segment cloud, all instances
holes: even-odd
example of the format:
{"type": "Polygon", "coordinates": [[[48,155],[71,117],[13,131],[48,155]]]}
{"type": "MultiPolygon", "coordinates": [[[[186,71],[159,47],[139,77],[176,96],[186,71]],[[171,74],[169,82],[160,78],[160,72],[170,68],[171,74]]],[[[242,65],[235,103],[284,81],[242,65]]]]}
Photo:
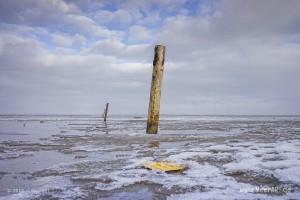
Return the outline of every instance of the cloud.
{"type": "Polygon", "coordinates": [[[0,113],[87,113],[98,114],[107,101],[111,102],[113,113],[147,113],[154,44],[166,44],[166,58],[161,105],[162,113],[184,114],[300,114],[300,93],[298,89],[300,70],[298,66],[300,62],[300,37],[299,30],[300,24],[299,1],[290,0],[288,4],[284,0],[266,1],[201,1],[192,3],[180,0],[146,1],[101,1],[90,0],[88,4],[80,0],[72,1],[53,0],[41,1],[21,1],[0,2],[0,71],[0,88],[1,92],[0,105],[0,113]]]}
{"type": "Polygon", "coordinates": [[[149,30],[145,27],[136,25],[129,27],[129,36],[128,36],[130,41],[146,41],[150,39],[151,37],[149,30]]]}
{"type": "Polygon", "coordinates": [[[111,38],[120,37],[122,33],[119,31],[113,31],[106,28],[98,24],[93,20],[92,19],[82,15],[77,15],[69,14],[71,15],[67,15],[64,19],[64,22],[83,33],[83,34],[90,35],[97,38],[111,38]]]}
{"type": "Polygon", "coordinates": [[[46,27],[48,30],[53,31],[66,32],[70,34],[79,34],[86,35],[90,37],[100,38],[104,38],[119,37],[122,33],[119,31],[110,30],[107,28],[99,24],[91,18],[86,16],[74,3],[70,2],[66,3],[65,1],[61,0],[54,0],[36,1],[30,0],[25,2],[21,2],[14,0],[7,3],[3,2],[0,3],[0,17],[4,23],[9,24],[20,24],[29,26],[46,27]]]}
{"type": "Polygon", "coordinates": [[[1,49],[9,49],[11,50],[1,51],[1,73],[0,77],[1,95],[2,96],[1,105],[2,112],[41,113],[45,112],[50,113],[56,113],[67,112],[76,113],[86,111],[93,112],[95,107],[100,109],[107,99],[119,99],[127,89],[133,91],[133,88],[138,88],[145,83],[142,81],[152,65],[150,63],[144,64],[132,62],[122,62],[116,57],[108,56],[100,54],[85,53],[73,54],[57,54],[48,50],[43,44],[36,40],[22,37],[15,35],[7,35],[1,34],[0,45],[1,49]],[[74,111],[70,110],[76,103],[79,108],[74,111]],[[144,75],[143,76],[135,78],[136,73],[144,75]],[[70,105],[66,105],[66,101],[70,101],[70,105]],[[12,100],[7,102],[7,97],[12,100]],[[40,106],[32,106],[36,104],[40,106]],[[18,59],[15,58],[18,54],[18,59]]]}
{"type": "Polygon", "coordinates": [[[240,5],[238,1],[222,1],[215,12],[210,11],[206,16],[185,16],[180,14],[166,19],[165,24],[158,36],[156,41],[165,43],[167,47],[167,59],[174,63],[178,63],[182,66],[165,74],[165,93],[163,105],[168,112],[177,104],[176,112],[181,111],[203,113],[253,114],[258,113],[298,113],[296,102],[300,95],[296,88],[300,81],[295,74],[300,74],[300,69],[296,66],[299,61],[300,47],[298,42],[299,36],[297,29],[299,22],[298,2],[294,1],[290,4],[286,4],[282,1],[268,6],[256,1],[240,5]],[[281,20],[276,20],[281,7],[292,12],[287,16],[282,16],[281,20]],[[173,98],[179,91],[181,95],[174,102],[173,98]],[[188,102],[186,97],[194,100],[188,102]],[[210,101],[201,101],[208,98],[210,101]],[[233,14],[233,10],[239,11],[233,14]]]}
{"type": "Polygon", "coordinates": [[[62,17],[66,14],[79,13],[79,9],[75,5],[71,3],[67,3],[61,0],[50,0],[40,1],[30,0],[21,2],[17,0],[12,0],[8,2],[1,1],[0,5],[1,11],[0,17],[2,22],[9,23],[20,23],[28,25],[46,25],[50,22],[53,23],[58,21],[62,17]]]}
{"type": "Polygon", "coordinates": [[[137,61],[142,63],[145,62],[151,62],[152,51],[152,46],[148,44],[141,44],[127,45],[120,41],[121,40],[113,39],[108,39],[106,40],[101,40],[97,41],[88,49],[87,49],[85,53],[101,54],[103,55],[112,56],[117,58],[121,60],[132,61],[132,60],[137,61]]]}
{"type": "Polygon", "coordinates": [[[128,11],[124,9],[119,9],[115,11],[103,10],[97,11],[94,15],[95,18],[99,21],[106,24],[112,22],[123,24],[129,24],[133,22],[131,21],[140,16],[134,15],[128,11]]]}
{"type": "Polygon", "coordinates": [[[69,37],[65,35],[61,34],[53,34],[52,36],[54,44],[58,46],[68,46],[72,45],[72,39],[69,37]]]}

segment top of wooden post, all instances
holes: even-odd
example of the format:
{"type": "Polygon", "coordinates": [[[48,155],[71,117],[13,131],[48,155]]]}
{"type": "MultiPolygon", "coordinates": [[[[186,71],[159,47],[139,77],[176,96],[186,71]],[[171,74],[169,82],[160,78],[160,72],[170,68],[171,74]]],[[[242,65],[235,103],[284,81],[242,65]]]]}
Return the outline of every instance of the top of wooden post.
{"type": "Polygon", "coordinates": [[[157,51],[155,50],[160,50],[165,51],[165,47],[166,48],[164,45],[160,44],[159,45],[155,45],[155,46],[154,50],[157,51]]]}

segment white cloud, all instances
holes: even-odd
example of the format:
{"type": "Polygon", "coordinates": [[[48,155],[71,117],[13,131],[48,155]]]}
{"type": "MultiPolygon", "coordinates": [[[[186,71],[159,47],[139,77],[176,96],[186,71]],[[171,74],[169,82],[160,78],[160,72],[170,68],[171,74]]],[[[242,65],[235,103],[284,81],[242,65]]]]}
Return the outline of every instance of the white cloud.
{"type": "Polygon", "coordinates": [[[58,46],[71,46],[73,41],[72,40],[69,36],[62,34],[55,33],[57,34],[53,34],[52,36],[54,44],[58,46]]]}
{"type": "Polygon", "coordinates": [[[0,4],[5,6],[0,11],[7,9],[12,15],[4,11],[0,14],[2,21],[0,35],[0,58],[1,62],[0,85],[1,93],[0,112],[51,112],[71,112],[75,106],[78,112],[93,113],[108,100],[113,103],[119,113],[137,112],[146,113],[152,63],[154,42],[166,44],[166,59],[162,95],[162,113],[221,114],[300,114],[300,93],[298,87],[300,70],[298,66],[300,62],[299,27],[300,21],[299,2],[291,0],[288,4],[284,1],[215,1],[214,5],[203,1],[195,10],[195,15],[182,6],[185,1],[138,1],[132,0],[124,2],[116,0],[112,3],[117,3],[114,11],[105,10],[104,2],[97,8],[78,6],[78,1],[67,3],[59,1],[46,1],[39,3],[28,0],[28,4],[21,2],[24,12],[19,12],[20,6],[14,1],[0,4]],[[54,41],[54,49],[48,42],[54,41]],[[123,25],[118,28],[113,28],[116,24],[123,25]],[[34,4],[37,9],[30,9],[34,4]],[[284,13],[279,18],[277,13],[284,13]],[[163,16],[160,10],[165,10],[163,16]]]}
{"type": "Polygon", "coordinates": [[[122,42],[120,40],[114,39],[107,39],[105,40],[100,40],[95,42],[89,49],[85,50],[85,53],[100,54],[111,56],[115,57],[121,60],[130,61],[134,60],[137,61],[141,62],[150,61],[148,58],[152,56],[152,52],[151,45],[147,44],[126,45],[122,42]]]}
{"type": "Polygon", "coordinates": [[[129,40],[137,42],[135,41],[144,41],[150,39],[150,33],[147,28],[142,26],[134,25],[129,28],[129,40]]]}
{"type": "Polygon", "coordinates": [[[118,38],[122,36],[122,32],[118,31],[113,31],[99,25],[93,20],[92,19],[82,15],[74,15],[70,14],[72,15],[67,15],[65,18],[65,22],[76,27],[77,28],[85,34],[91,35],[97,38],[97,37],[104,38],[118,38]]]}
{"type": "Polygon", "coordinates": [[[119,9],[115,11],[103,10],[97,11],[94,15],[94,16],[99,22],[106,23],[113,22],[123,24],[129,24],[135,19],[140,16],[135,15],[137,14],[135,13],[131,13],[127,10],[123,9],[119,9]]]}
{"type": "Polygon", "coordinates": [[[74,41],[74,45],[75,44],[82,47],[83,46],[85,46],[87,42],[87,39],[83,36],[79,34],[75,34],[74,39],[73,37],[74,41]]]}
{"type": "Polygon", "coordinates": [[[47,0],[39,1],[31,0],[25,1],[11,0],[8,2],[1,1],[0,4],[1,11],[0,14],[1,18],[5,20],[8,23],[21,23],[29,25],[46,25],[50,23],[56,23],[66,14],[73,14],[81,12],[78,7],[72,3],[67,3],[62,0],[47,0]]]}
{"type": "Polygon", "coordinates": [[[116,63],[118,64],[113,64],[112,67],[114,69],[121,70],[123,72],[131,73],[135,73],[141,71],[146,71],[144,70],[151,71],[149,70],[151,66],[151,64],[149,63],[116,63]]]}

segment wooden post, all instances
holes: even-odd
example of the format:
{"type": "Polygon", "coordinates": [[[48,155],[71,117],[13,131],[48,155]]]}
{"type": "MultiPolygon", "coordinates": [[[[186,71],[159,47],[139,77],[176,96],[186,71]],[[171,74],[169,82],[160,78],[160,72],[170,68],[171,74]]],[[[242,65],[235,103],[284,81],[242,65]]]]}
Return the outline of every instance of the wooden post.
{"type": "Polygon", "coordinates": [[[154,51],[153,69],[150,96],[148,111],[147,128],[146,132],[149,134],[156,134],[158,130],[160,104],[161,88],[163,74],[163,70],[165,51],[165,46],[161,45],[156,45],[154,51]]]}
{"type": "Polygon", "coordinates": [[[104,122],[106,122],[107,116],[108,111],[109,103],[106,103],[106,107],[104,113],[104,122]]]}

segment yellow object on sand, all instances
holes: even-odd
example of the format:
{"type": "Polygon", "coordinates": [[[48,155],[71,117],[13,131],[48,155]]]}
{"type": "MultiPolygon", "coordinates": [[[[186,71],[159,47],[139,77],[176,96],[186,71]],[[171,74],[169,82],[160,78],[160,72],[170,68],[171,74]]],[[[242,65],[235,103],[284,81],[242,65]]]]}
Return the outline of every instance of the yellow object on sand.
{"type": "Polygon", "coordinates": [[[185,168],[184,165],[175,163],[173,163],[166,161],[163,161],[159,162],[149,162],[144,164],[144,167],[149,169],[162,171],[166,172],[179,171],[183,170],[185,168]]]}

